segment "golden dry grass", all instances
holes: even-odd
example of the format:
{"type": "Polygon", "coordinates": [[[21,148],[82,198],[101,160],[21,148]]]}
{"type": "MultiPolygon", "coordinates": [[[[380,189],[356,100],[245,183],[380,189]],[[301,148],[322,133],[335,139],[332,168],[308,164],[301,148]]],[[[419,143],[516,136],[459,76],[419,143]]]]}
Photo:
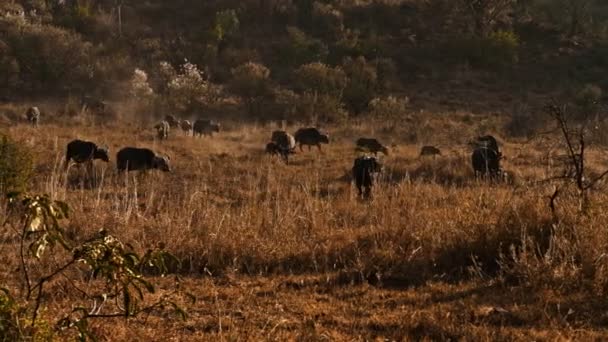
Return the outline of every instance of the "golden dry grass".
{"type": "MultiPolygon", "coordinates": [[[[184,264],[174,271],[182,278],[181,287],[197,296],[197,303],[183,303],[190,316],[186,322],[174,320],[159,311],[144,319],[93,324],[102,340],[350,340],[444,340],[448,339],[485,340],[545,340],[605,338],[607,267],[603,256],[608,246],[608,217],[603,209],[606,197],[602,191],[594,191],[588,216],[579,214],[568,190],[557,202],[562,223],[555,224],[547,205],[552,185],[533,183],[558,171],[544,160],[550,147],[536,148],[514,141],[504,141],[505,168],[515,174],[515,185],[491,184],[474,180],[465,143],[480,130],[476,122],[463,113],[450,118],[436,114],[425,121],[424,128],[374,129],[367,124],[328,128],[333,142],[322,151],[297,152],[289,166],[262,152],[274,126],[228,123],[228,130],[212,138],[193,139],[175,132],[167,142],[154,141],[154,131],[134,122],[104,127],[90,125],[49,123],[36,130],[25,125],[4,126],[3,131],[35,150],[37,175],[30,189],[68,202],[73,210],[67,229],[71,237],[82,241],[103,227],[142,252],[162,241],[184,264]],[[379,136],[392,150],[383,160],[386,169],[372,201],[360,201],[349,181],[356,137],[379,136]],[[115,152],[123,146],[149,147],[170,156],[174,172],[119,175],[114,171],[115,152]],[[71,167],[67,174],[60,168],[66,144],[75,137],[109,145],[112,152],[111,164],[96,161],[96,177],[89,176],[83,167],[71,167]],[[439,144],[444,156],[418,159],[418,148],[425,144],[439,144]],[[420,144],[409,144],[407,133],[416,130],[420,144]]],[[[18,290],[16,246],[5,231],[0,240],[0,252],[5,258],[0,276],[9,288],[18,290]]],[[[57,317],[80,299],[56,282],[44,314],[48,318],[57,317]]],[[[592,151],[591,166],[599,171],[608,161],[600,149],[592,151]]],[[[158,279],[162,290],[171,286],[172,280],[158,279]]],[[[488,127],[501,124],[486,118],[488,127]]]]}

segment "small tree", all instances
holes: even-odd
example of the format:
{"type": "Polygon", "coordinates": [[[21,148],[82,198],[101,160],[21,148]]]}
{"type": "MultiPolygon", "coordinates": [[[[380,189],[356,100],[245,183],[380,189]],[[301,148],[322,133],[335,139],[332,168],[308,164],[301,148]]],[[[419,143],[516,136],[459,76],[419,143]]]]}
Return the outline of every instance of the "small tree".
{"type": "Polygon", "coordinates": [[[230,80],[229,87],[233,93],[241,97],[246,101],[249,114],[254,114],[258,113],[255,108],[261,98],[269,95],[271,91],[270,69],[261,64],[249,62],[236,67],[231,70],[232,75],[232,79],[230,80]]]}
{"type": "Polygon", "coordinates": [[[238,32],[240,26],[240,22],[236,11],[232,9],[216,12],[214,27],[213,25],[213,35],[218,44],[224,41],[228,37],[238,32]]]}
{"type": "MultiPolygon", "coordinates": [[[[567,106],[558,104],[555,101],[546,107],[546,111],[552,120],[556,123],[559,136],[566,152],[565,167],[565,172],[561,175],[553,178],[564,181],[565,184],[573,184],[577,191],[579,199],[579,209],[584,212],[588,209],[589,203],[588,192],[596,183],[608,175],[608,170],[595,177],[589,177],[587,167],[586,152],[588,151],[589,139],[591,132],[588,126],[589,121],[573,123],[570,116],[567,111],[567,106]]],[[[560,188],[556,187],[554,193],[551,197],[550,206],[555,216],[555,200],[559,194],[560,188]]]]}
{"type": "Polygon", "coordinates": [[[367,62],[363,56],[356,58],[347,57],[343,63],[343,67],[348,77],[348,81],[344,93],[344,101],[347,105],[349,109],[358,114],[366,109],[370,100],[374,98],[377,92],[378,80],[376,67],[370,63],[367,62]]]}
{"type": "Polygon", "coordinates": [[[407,112],[407,106],[409,102],[409,98],[406,97],[402,98],[394,96],[387,96],[385,97],[378,97],[371,100],[369,104],[368,112],[373,119],[384,122],[390,126],[394,126],[404,118],[407,112]]]}
{"type": "Polygon", "coordinates": [[[296,84],[299,89],[307,91],[326,94],[340,99],[347,84],[347,77],[343,70],[339,67],[333,68],[325,64],[316,62],[304,65],[298,68],[295,72],[296,84]]]}
{"type": "Polygon", "coordinates": [[[298,66],[306,63],[317,62],[321,62],[326,60],[329,53],[327,45],[320,40],[310,37],[296,27],[287,27],[287,31],[289,39],[287,46],[283,46],[279,52],[282,56],[281,60],[287,61],[288,64],[298,66]]]}
{"type": "Polygon", "coordinates": [[[339,67],[333,68],[322,63],[310,63],[300,67],[295,71],[296,84],[302,96],[300,100],[304,102],[299,107],[302,115],[308,118],[313,118],[319,115],[324,116],[331,115],[331,111],[343,111],[341,101],[342,95],[346,86],[347,78],[343,70],[339,67]],[[317,111],[322,109],[323,113],[317,111]]]}
{"type": "Polygon", "coordinates": [[[140,69],[136,68],[131,79],[130,84],[130,93],[134,98],[142,100],[146,100],[151,98],[154,94],[153,90],[150,86],[148,82],[148,76],[146,72],[140,69]]]}
{"type": "Polygon", "coordinates": [[[183,112],[190,111],[198,105],[203,104],[216,102],[220,93],[219,88],[215,85],[208,81],[203,72],[195,64],[191,63],[186,60],[180,67],[178,72],[167,62],[161,62],[161,75],[166,81],[165,90],[166,88],[165,99],[166,103],[171,107],[183,112]]]}
{"type": "Polygon", "coordinates": [[[516,0],[461,0],[465,11],[470,17],[472,21],[474,33],[479,37],[484,37],[491,32],[498,20],[502,19],[513,10],[513,6],[516,4],[516,0]]]}
{"type": "MultiPolygon", "coordinates": [[[[53,200],[48,196],[30,196],[12,192],[8,197],[9,215],[5,220],[3,226],[9,226],[15,233],[15,241],[19,241],[20,271],[22,277],[24,293],[20,298],[13,297],[6,291],[0,297],[0,317],[7,315],[5,307],[20,307],[18,311],[20,316],[27,316],[27,331],[35,335],[41,309],[48,295],[45,290],[50,283],[64,279],[69,279],[72,272],[84,272],[92,276],[88,288],[81,288],[72,279],[64,283],[66,291],[73,290],[83,298],[81,303],[70,303],[71,310],[67,315],[59,317],[54,326],[58,329],[74,329],[78,332],[80,340],[95,339],[88,328],[88,322],[94,319],[105,319],[115,317],[127,318],[166,307],[173,307],[180,316],[185,317],[185,312],[170,298],[174,293],[164,296],[145,306],[146,294],[155,293],[155,287],[142,275],[143,269],[156,269],[162,274],[168,273],[167,260],[174,257],[165,251],[163,243],[141,255],[103,230],[93,237],[81,243],[69,240],[60,224],[69,217],[69,209],[66,203],[53,200]]],[[[13,314],[9,318],[9,323],[20,319],[13,314]]],[[[0,332],[4,331],[4,322],[0,322],[0,332]]]]}

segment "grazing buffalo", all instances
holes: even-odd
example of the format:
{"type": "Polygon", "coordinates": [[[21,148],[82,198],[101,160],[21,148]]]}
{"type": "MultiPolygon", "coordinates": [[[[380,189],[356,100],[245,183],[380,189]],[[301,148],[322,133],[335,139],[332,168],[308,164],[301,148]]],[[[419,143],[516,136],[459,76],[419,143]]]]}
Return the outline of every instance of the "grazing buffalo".
{"type": "Polygon", "coordinates": [[[180,120],[176,118],[175,117],[175,116],[168,114],[170,115],[166,115],[164,121],[168,122],[171,128],[178,128],[180,125],[180,120]]]}
{"type": "Polygon", "coordinates": [[[500,174],[500,161],[501,157],[500,153],[493,149],[485,147],[478,147],[473,151],[472,156],[472,165],[476,175],[477,176],[483,175],[484,176],[488,175],[492,178],[497,178],[500,174]]]}
{"type": "Polygon", "coordinates": [[[265,152],[268,154],[272,154],[281,156],[287,165],[289,163],[288,156],[295,153],[293,150],[286,149],[274,142],[270,142],[266,144],[265,152]]]}
{"type": "Polygon", "coordinates": [[[180,124],[180,126],[185,135],[189,135],[192,130],[193,127],[191,122],[188,120],[182,120],[180,124]]]}
{"type": "Polygon", "coordinates": [[[168,156],[162,156],[155,153],[151,149],[143,148],[126,147],[117,152],[117,167],[118,171],[125,171],[158,169],[167,172],[171,172],[168,156]]]}
{"type": "Polygon", "coordinates": [[[471,156],[473,168],[476,176],[489,176],[492,178],[499,178],[501,173],[500,162],[502,158],[502,154],[500,151],[497,140],[492,135],[486,135],[477,138],[473,145],[476,146],[471,156]]]}
{"type": "Polygon", "coordinates": [[[370,197],[372,188],[374,184],[375,175],[382,171],[382,166],[375,157],[367,156],[355,158],[354,164],[352,168],[352,175],[360,197],[366,198],[370,197]]]}
{"type": "Polygon", "coordinates": [[[294,135],[296,143],[298,143],[301,151],[303,151],[302,146],[307,144],[310,151],[311,146],[317,146],[320,152],[321,150],[321,144],[329,144],[329,135],[321,133],[318,129],[313,127],[308,128],[302,128],[296,131],[295,135],[294,135]]]}
{"type": "Polygon", "coordinates": [[[356,142],[357,147],[360,149],[364,149],[376,155],[378,152],[382,152],[384,155],[388,155],[388,148],[381,144],[377,139],[371,138],[359,138],[356,142]]]}
{"type": "Polygon", "coordinates": [[[296,145],[295,138],[290,134],[284,131],[273,131],[271,138],[271,142],[267,144],[266,149],[266,153],[276,154],[280,155],[288,165],[289,162],[288,159],[289,154],[294,154],[296,145]]]}
{"type": "Polygon", "coordinates": [[[220,132],[221,127],[219,123],[216,123],[211,120],[199,119],[194,122],[193,127],[193,136],[200,135],[198,136],[207,135],[212,136],[214,131],[215,132],[220,132]]]}
{"type": "Polygon", "coordinates": [[[159,140],[164,140],[168,139],[170,128],[170,124],[166,121],[164,120],[162,121],[153,127],[157,130],[157,135],[159,140]]]}
{"type": "Polygon", "coordinates": [[[34,106],[32,106],[27,110],[26,115],[27,120],[31,123],[33,127],[37,127],[39,123],[40,117],[40,111],[38,107],[34,106]]]}
{"type": "Polygon", "coordinates": [[[496,138],[491,135],[484,135],[486,136],[481,136],[477,138],[477,140],[475,144],[479,147],[483,147],[491,149],[495,151],[500,155],[500,152],[498,144],[496,138]]]}
{"type": "Polygon", "coordinates": [[[72,160],[77,163],[91,162],[96,159],[99,159],[105,162],[109,162],[109,149],[106,147],[99,147],[94,143],[89,141],[85,141],[76,139],[72,141],[67,144],[67,148],[65,164],[65,168],[69,167],[69,162],[72,160]]]}
{"type": "Polygon", "coordinates": [[[441,151],[438,148],[434,146],[427,145],[422,147],[420,152],[419,157],[426,156],[431,156],[435,157],[437,155],[441,155],[441,151]]]}

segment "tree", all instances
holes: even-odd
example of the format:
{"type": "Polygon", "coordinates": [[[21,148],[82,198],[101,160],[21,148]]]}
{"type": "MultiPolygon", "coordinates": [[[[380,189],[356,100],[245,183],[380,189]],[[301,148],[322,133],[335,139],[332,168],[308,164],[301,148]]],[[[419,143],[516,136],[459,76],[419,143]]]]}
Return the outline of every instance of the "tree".
{"type": "Polygon", "coordinates": [[[300,102],[300,114],[305,117],[313,121],[317,118],[327,121],[338,121],[344,119],[346,116],[341,100],[348,80],[344,71],[339,67],[333,68],[322,63],[317,62],[304,65],[298,68],[295,73],[297,87],[301,93],[300,102]]]}
{"type": "Polygon", "coordinates": [[[484,37],[491,32],[493,27],[497,21],[504,18],[506,14],[513,10],[513,7],[517,0],[461,0],[464,7],[465,12],[468,13],[473,22],[473,28],[476,35],[480,37],[484,37]]]}
{"type": "Polygon", "coordinates": [[[231,70],[232,77],[229,83],[229,89],[235,94],[241,97],[246,101],[249,114],[255,114],[259,113],[256,107],[260,99],[270,94],[272,89],[270,77],[270,70],[265,66],[261,64],[251,62],[247,62],[231,70]]]}
{"type": "Polygon", "coordinates": [[[165,100],[169,106],[183,112],[192,111],[195,106],[214,102],[218,99],[220,92],[218,87],[209,81],[202,70],[196,65],[186,60],[180,67],[179,70],[175,70],[168,62],[160,62],[160,69],[161,77],[166,81],[165,90],[165,100]]]}
{"type": "Polygon", "coordinates": [[[168,272],[167,261],[179,264],[173,255],[164,250],[163,242],[141,255],[115,237],[102,230],[95,236],[83,242],[72,241],[66,234],[62,224],[69,217],[69,206],[64,202],[53,200],[47,195],[28,195],[17,193],[9,193],[8,198],[9,215],[3,219],[3,227],[8,226],[18,244],[20,263],[18,270],[22,279],[22,294],[18,298],[14,297],[0,285],[0,318],[7,316],[5,308],[16,309],[17,314],[8,315],[9,322],[0,321],[0,333],[6,332],[5,324],[23,329],[23,332],[7,332],[37,340],[37,327],[44,302],[49,298],[48,289],[50,283],[68,279],[64,283],[65,292],[73,291],[79,294],[81,298],[78,303],[70,303],[67,314],[59,316],[53,326],[58,330],[69,329],[76,330],[81,341],[95,338],[87,326],[89,321],[120,317],[128,318],[167,307],[173,308],[184,319],[186,313],[171,299],[177,291],[161,296],[151,303],[146,303],[147,294],[155,293],[156,289],[143,274],[143,270],[154,270],[163,275],[168,272]],[[81,287],[69,277],[82,272],[91,276],[86,287],[81,287]],[[29,325],[25,330],[22,326],[25,322],[29,325]]]}
{"type": "Polygon", "coordinates": [[[353,58],[347,57],[343,63],[343,67],[348,77],[348,81],[344,93],[344,101],[352,112],[359,114],[367,108],[370,100],[374,98],[377,92],[377,86],[378,80],[376,67],[370,63],[368,63],[364,57],[353,58]]]}

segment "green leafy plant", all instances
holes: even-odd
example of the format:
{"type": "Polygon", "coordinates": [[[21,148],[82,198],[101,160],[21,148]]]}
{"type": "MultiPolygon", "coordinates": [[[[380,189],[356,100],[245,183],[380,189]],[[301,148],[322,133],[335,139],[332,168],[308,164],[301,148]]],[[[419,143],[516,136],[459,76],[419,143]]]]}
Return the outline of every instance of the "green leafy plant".
{"type": "Polygon", "coordinates": [[[260,111],[255,111],[255,104],[259,102],[259,99],[269,95],[271,91],[270,71],[265,65],[249,62],[232,69],[232,77],[229,84],[231,91],[237,95],[242,97],[247,103],[248,110],[249,114],[256,114],[260,111]]]}
{"type": "MultiPolygon", "coordinates": [[[[162,243],[140,256],[128,245],[103,230],[99,231],[95,236],[81,243],[70,241],[60,223],[69,217],[69,208],[66,203],[54,200],[45,195],[26,195],[11,192],[8,196],[9,215],[4,224],[13,227],[19,236],[20,269],[22,273],[25,291],[23,298],[27,310],[30,327],[36,326],[45,296],[45,287],[52,282],[69,275],[68,271],[83,272],[89,276],[91,282],[97,282],[96,290],[83,290],[73,280],[67,283],[75,291],[84,295],[85,301],[74,306],[69,314],[59,319],[55,325],[56,329],[75,328],[81,340],[93,337],[88,328],[89,320],[117,317],[127,318],[166,307],[171,307],[180,316],[185,318],[186,314],[171,298],[175,292],[164,295],[154,302],[149,304],[145,302],[146,294],[156,293],[154,285],[145,278],[143,271],[153,269],[162,275],[168,272],[167,261],[177,262],[173,256],[165,250],[162,243]],[[48,273],[41,273],[38,266],[44,266],[48,273]]],[[[6,295],[0,298],[0,315],[11,314],[12,297],[6,295]]],[[[5,327],[0,324],[0,329],[12,329],[13,324],[5,327]]]]}
{"type": "Polygon", "coordinates": [[[236,11],[232,9],[216,12],[215,23],[213,29],[213,35],[217,42],[221,42],[228,36],[237,32],[240,26],[240,22],[236,11]]]}

